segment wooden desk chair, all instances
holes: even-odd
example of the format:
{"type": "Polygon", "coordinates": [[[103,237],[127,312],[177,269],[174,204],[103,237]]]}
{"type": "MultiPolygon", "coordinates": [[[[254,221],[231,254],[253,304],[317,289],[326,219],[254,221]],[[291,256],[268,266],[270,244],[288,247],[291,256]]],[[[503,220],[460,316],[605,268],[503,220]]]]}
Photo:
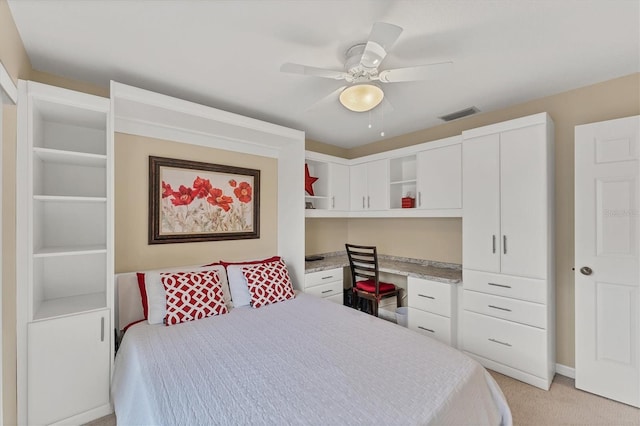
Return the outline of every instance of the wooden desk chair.
{"type": "Polygon", "coordinates": [[[377,251],[375,246],[364,246],[349,244],[345,244],[350,266],[353,286],[353,295],[352,306],[357,307],[359,298],[365,299],[371,302],[372,306],[372,314],[378,317],[378,306],[381,299],[395,296],[397,300],[397,307],[401,307],[401,297],[400,293],[401,289],[392,284],[379,281],[379,268],[378,264],[377,251]]]}

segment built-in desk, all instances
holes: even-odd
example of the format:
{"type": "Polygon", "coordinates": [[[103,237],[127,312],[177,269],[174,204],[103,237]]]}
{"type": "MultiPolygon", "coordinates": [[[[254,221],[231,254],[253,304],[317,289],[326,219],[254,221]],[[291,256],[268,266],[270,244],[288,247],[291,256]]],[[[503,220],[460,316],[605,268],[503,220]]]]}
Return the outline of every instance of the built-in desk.
{"type": "MultiPolygon", "coordinates": [[[[457,295],[462,278],[462,265],[383,255],[378,254],[379,272],[406,277],[406,303],[402,303],[408,307],[408,328],[429,336],[453,346],[457,346],[456,330],[457,318],[457,295]]],[[[344,269],[350,265],[345,251],[325,254],[322,260],[306,262],[304,291],[340,303],[344,286],[344,269]]],[[[395,320],[395,298],[386,306],[380,305],[379,316],[386,319],[395,320]]],[[[397,284],[395,280],[389,280],[397,284]]]]}
{"type": "MultiPolygon", "coordinates": [[[[400,257],[383,255],[378,254],[379,266],[379,271],[387,273],[430,280],[440,282],[452,284],[459,284],[462,280],[462,272],[461,265],[457,264],[438,262],[400,257]]],[[[336,253],[323,254],[324,259],[317,261],[309,261],[305,262],[305,274],[347,267],[349,264],[346,252],[338,252],[336,253]]]]}

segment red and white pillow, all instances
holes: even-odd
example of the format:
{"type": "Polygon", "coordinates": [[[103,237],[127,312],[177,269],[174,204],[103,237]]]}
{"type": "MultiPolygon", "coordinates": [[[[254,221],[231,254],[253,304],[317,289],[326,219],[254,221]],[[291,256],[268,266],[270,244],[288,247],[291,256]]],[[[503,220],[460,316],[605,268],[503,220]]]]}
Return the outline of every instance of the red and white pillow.
{"type": "Polygon", "coordinates": [[[165,322],[167,326],[189,321],[197,320],[215,315],[220,315],[228,312],[225,302],[220,278],[218,272],[214,270],[195,272],[175,272],[161,273],[160,278],[166,292],[166,313],[165,322]]]}
{"type": "Polygon", "coordinates": [[[247,281],[242,272],[243,267],[250,265],[254,265],[272,262],[281,260],[280,256],[275,256],[265,259],[234,262],[220,261],[220,264],[225,267],[229,285],[229,288],[234,307],[246,306],[251,304],[251,295],[249,291],[247,281]]]}
{"type": "Polygon", "coordinates": [[[203,267],[197,267],[189,268],[185,271],[185,268],[179,268],[160,270],[155,270],[137,274],[138,282],[145,319],[151,324],[163,324],[167,312],[166,308],[167,302],[166,291],[161,280],[161,273],[173,272],[195,272],[208,271],[212,270],[217,272],[223,292],[223,297],[228,310],[232,307],[231,295],[225,269],[221,264],[214,264],[203,267]]]}
{"type": "Polygon", "coordinates": [[[246,280],[251,297],[251,306],[258,308],[268,304],[275,303],[293,298],[294,294],[292,283],[285,264],[281,259],[274,261],[245,266],[242,267],[242,273],[246,280]]]}

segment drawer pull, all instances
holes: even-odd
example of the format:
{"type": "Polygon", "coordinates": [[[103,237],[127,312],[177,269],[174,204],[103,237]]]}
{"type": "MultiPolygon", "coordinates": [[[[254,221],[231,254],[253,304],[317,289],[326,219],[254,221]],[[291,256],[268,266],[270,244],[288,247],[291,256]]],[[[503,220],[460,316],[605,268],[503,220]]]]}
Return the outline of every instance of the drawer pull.
{"type": "Polygon", "coordinates": [[[492,305],[488,305],[489,308],[491,308],[508,312],[512,312],[512,310],[507,308],[504,308],[492,305]]]}
{"type": "Polygon", "coordinates": [[[101,317],[101,342],[104,342],[105,332],[105,327],[104,329],[105,322],[105,318],[103,317],[101,317]]]}
{"type": "Polygon", "coordinates": [[[488,285],[493,286],[495,286],[505,288],[511,288],[511,286],[502,284],[493,283],[489,282],[488,285]]]}
{"type": "Polygon", "coordinates": [[[435,300],[435,297],[427,295],[422,294],[418,294],[418,296],[430,299],[435,300]]]}
{"type": "Polygon", "coordinates": [[[491,338],[488,339],[488,340],[495,343],[509,347],[512,347],[512,345],[508,343],[504,342],[502,342],[498,340],[491,338]]]}
{"type": "Polygon", "coordinates": [[[418,326],[418,328],[432,333],[435,333],[434,330],[430,329],[420,326],[418,326]]]}
{"type": "Polygon", "coordinates": [[[324,294],[333,292],[333,289],[328,289],[330,290],[325,290],[320,293],[324,294]]]}
{"type": "Polygon", "coordinates": [[[332,275],[330,276],[325,276],[320,279],[324,280],[334,278],[334,276],[332,275]]]}

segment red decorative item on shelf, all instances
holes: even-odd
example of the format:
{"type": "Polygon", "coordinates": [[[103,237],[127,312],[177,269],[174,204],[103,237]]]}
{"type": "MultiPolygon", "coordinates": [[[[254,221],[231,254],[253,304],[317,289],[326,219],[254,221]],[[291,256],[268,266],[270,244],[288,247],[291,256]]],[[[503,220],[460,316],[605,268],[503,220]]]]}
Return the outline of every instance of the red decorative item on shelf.
{"type": "Polygon", "coordinates": [[[313,183],[314,183],[320,178],[310,176],[309,169],[307,164],[305,164],[305,190],[310,196],[314,196],[313,183]]]}
{"type": "Polygon", "coordinates": [[[401,201],[403,202],[401,204],[402,208],[414,208],[415,206],[415,198],[409,197],[402,197],[401,201]]]}

